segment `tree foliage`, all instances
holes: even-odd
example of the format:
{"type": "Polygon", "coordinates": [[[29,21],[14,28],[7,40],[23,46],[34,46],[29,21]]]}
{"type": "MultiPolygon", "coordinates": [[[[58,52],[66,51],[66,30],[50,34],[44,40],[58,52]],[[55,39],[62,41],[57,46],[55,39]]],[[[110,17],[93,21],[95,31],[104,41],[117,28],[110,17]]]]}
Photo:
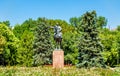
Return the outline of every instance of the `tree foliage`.
{"type": "Polygon", "coordinates": [[[19,40],[15,37],[12,31],[4,24],[0,24],[0,33],[1,31],[0,35],[1,33],[1,38],[4,40],[2,41],[4,45],[4,42],[6,42],[4,46],[3,44],[4,48],[1,50],[3,50],[2,55],[2,61],[3,59],[2,65],[4,63],[6,65],[15,65],[17,63],[16,60],[16,54],[18,46],[18,44],[19,40]]]}
{"type": "Polygon", "coordinates": [[[108,66],[112,66],[112,67],[119,64],[118,62],[120,59],[118,61],[119,51],[119,47],[120,43],[119,42],[120,32],[118,31],[111,31],[108,29],[104,29],[102,33],[101,31],[100,37],[102,38],[102,43],[104,46],[104,52],[102,52],[103,56],[104,56],[105,62],[108,66]]]}
{"type": "Polygon", "coordinates": [[[117,31],[120,31],[120,25],[117,26],[117,31]]]}
{"type": "Polygon", "coordinates": [[[97,26],[100,28],[106,27],[107,23],[107,19],[104,17],[101,16],[97,17],[97,26]]]}
{"type": "Polygon", "coordinates": [[[77,60],[78,54],[77,41],[77,39],[75,38],[79,37],[75,34],[75,30],[74,32],[69,32],[71,31],[68,32],[64,34],[63,35],[63,40],[62,44],[64,52],[65,58],[64,56],[65,60],[65,64],[72,64],[73,65],[78,63],[78,58],[77,60]]]}
{"type": "Polygon", "coordinates": [[[102,58],[101,52],[103,51],[103,47],[101,43],[99,38],[98,37],[98,33],[99,33],[97,29],[96,20],[96,12],[94,11],[90,12],[87,12],[83,15],[82,20],[82,27],[83,31],[82,32],[82,36],[80,37],[79,48],[79,57],[78,55],[79,62],[77,66],[80,67],[103,67],[105,66],[103,56],[102,58]]]}
{"type": "Polygon", "coordinates": [[[7,27],[10,27],[10,21],[7,20],[7,21],[0,22],[1,23],[5,24],[7,27]]]}
{"type": "Polygon", "coordinates": [[[17,53],[17,62],[19,65],[28,66],[32,66],[33,58],[33,37],[34,37],[32,32],[30,32],[26,30],[25,32],[24,30],[23,36],[22,34],[21,39],[19,43],[19,47],[17,53]]]}
{"type": "Polygon", "coordinates": [[[45,22],[40,22],[35,31],[34,46],[33,44],[34,54],[34,60],[33,64],[36,66],[45,64],[49,64],[51,60],[52,54],[51,55],[52,51],[52,46],[50,40],[50,35],[48,26],[46,22],[44,21],[45,22]]]}
{"type": "Polygon", "coordinates": [[[102,57],[103,55],[106,64],[110,66],[115,66],[120,64],[120,28],[118,25],[117,29],[111,30],[107,29],[106,27],[107,23],[107,19],[105,17],[101,16],[96,16],[96,12],[92,11],[94,12],[88,12],[83,15],[78,17],[74,17],[70,18],[69,23],[64,20],[56,19],[46,19],[45,17],[41,18],[40,17],[35,20],[34,21],[31,17],[27,20],[26,20],[21,24],[16,24],[12,30],[9,20],[0,22],[0,64],[3,65],[15,65],[26,66],[30,66],[37,65],[35,66],[52,63],[52,51],[55,47],[55,42],[53,38],[54,33],[53,29],[47,28],[53,26],[55,26],[57,22],[62,28],[63,37],[62,42],[62,49],[64,50],[64,54],[65,64],[71,64],[73,65],[79,63],[78,65],[87,67],[88,66],[92,67],[93,66],[103,66],[102,60],[104,62],[102,57]],[[77,47],[78,45],[79,43],[79,47],[77,47]]]}

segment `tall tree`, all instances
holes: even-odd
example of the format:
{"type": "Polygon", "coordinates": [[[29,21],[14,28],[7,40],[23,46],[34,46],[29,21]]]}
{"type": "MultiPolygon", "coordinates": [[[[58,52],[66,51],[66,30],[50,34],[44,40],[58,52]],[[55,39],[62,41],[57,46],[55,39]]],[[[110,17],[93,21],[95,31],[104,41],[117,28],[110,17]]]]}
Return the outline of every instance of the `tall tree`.
{"type": "Polygon", "coordinates": [[[76,26],[78,25],[79,21],[77,17],[72,17],[71,19],[70,17],[69,23],[70,21],[71,25],[76,26]]]}
{"type": "Polygon", "coordinates": [[[20,25],[18,24],[14,26],[13,33],[14,33],[16,37],[20,39],[24,32],[26,30],[30,32],[33,32],[36,26],[37,25],[35,20],[32,20],[31,18],[27,20],[23,22],[24,23],[20,25]]]}
{"type": "Polygon", "coordinates": [[[119,55],[120,45],[120,32],[116,30],[112,31],[114,30],[104,29],[102,33],[100,35],[102,44],[104,45],[104,51],[102,52],[106,65],[113,67],[114,66],[118,64],[119,62],[119,57],[120,53],[119,55]]]}
{"type": "Polygon", "coordinates": [[[34,66],[42,65],[45,64],[49,64],[51,62],[52,52],[52,47],[50,39],[50,35],[48,26],[45,20],[41,22],[40,22],[35,31],[34,46],[33,44],[34,54],[34,66]]]}
{"type": "Polygon", "coordinates": [[[0,54],[2,54],[4,49],[5,45],[6,42],[5,37],[2,36],[0,32],[0,54]]]}
{"type": "Polygon", "coordinates": [[[0,22],[1,23],[5,24],[6,26],[10,27],[10,21],[7,20],[7,21],[0,22]]]}
{"type": "Polygon", "coordinates": [[[32,66],[33,58],[33,37],[34,37],[32,32],[30,32],[26,30],[25,32],[24,30],[23,36],[22,34],[21,39],[19,45],[20,45],[17,52],[17,62],[19,65],[28,66],[32,66]]]}
{"type": "Polygon", "coordinates": [[[15,36],[11,30],[10,31],[9,27],[4,24],[0,24],[0,30],[1,38],[5,38],[5,40],[3,39],[6,43],[5,42],[4,48],[2,53],[4,61],[5,64],[8,65],[15,65],[17,63],[16,60],[16,55],[17,49],[19,45],[18,46],[19,41],[15,36]]]}
{"type": "MultiPolygon", "coordinates": [[[[0,65],[3,65],[4,63],[3,53],[4,51],[6,42],[5,37],[2,36],[0,32],[0,65]]],[[[0,29],[0,31],[1,31],[1,30],[0,29]]]]}
{"type": "Polygon", "coordinates": [[[73,64],[73,65],[78,63],[78,58],[77,60],[78,52],[77,43],[77,39],[76,38],[78,37],[76,33],[75,35],[75,31],[71,31],[73,32],[69,31],[65,33],[64,32],[63,37],[62,45],[64,52],[64,56],[65,54],[64,59],[65,59],[64,63],[67,64],[73,64]]]}
{"type": "Polygon", "coordinates": [[[101,16],[97,17],[97,26],[100,28],[106,27],[107,23],[107,19],[104,17],[101,16]]]}
{"type": "Polygon", "coordinates": [[[120,63],[120,33],[119,31],[117,37],[116,35],[117,39],[117,65],[119,65],[120,63]]]}
{"type": "Polygon", "coordinates": [[[78,58],[79,62],[77,66],[80,67],[103,67],[105,66],[103,58],[101,54],[102,50],[103,52],[103,47],[101,43],[99,37],[98,39],[98,35],[99,31],[97,30],[96,19],[97,15],[96,17],[96,12],[94,11],[90,12],[86,12],[82,17],[82,23],[81,21],[83,31],[82,32],[82,36],[80,37],[79,48],[79,54],[78,58]]]}
{"type": "Polygon", "coordinates": [[[120,25],[118,25],[117,28],[118,31],[120,31],[120,25]]]}

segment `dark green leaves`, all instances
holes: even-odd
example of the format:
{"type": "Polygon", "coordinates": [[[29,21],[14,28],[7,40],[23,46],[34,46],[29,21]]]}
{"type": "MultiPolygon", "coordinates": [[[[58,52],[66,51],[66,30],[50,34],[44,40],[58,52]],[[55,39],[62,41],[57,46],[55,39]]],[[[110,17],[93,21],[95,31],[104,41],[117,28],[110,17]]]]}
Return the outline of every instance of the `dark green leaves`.
{"type": "Polygon", "coordinates": [[[50,40],[51,39],[49,31],[50,31],[48,27],[48,24],[44,21],[45,22],[40,22],[37,27],[35,31],[34,46],[33,44],[34,52],[34,60],[33,65],[36,66],[46,64],[52,63],[49,61],[53,60],[51,59],[52,55],[52,46],[50,40]]]}
{"type": "Polygon", "coordinates": [[[96,22],[96,12],[94,11],[90,12],[86,12],[82,17],[82,26],[81,26],[83,30],[82,33],[83,31],[81,38],[80,36],[79,44],[79,48],[78,46],[79,50],[79,56],[78,58],[79,62],[77,66],[80,67],[101,67],[105,66],[104,61],[102,57],[101,52],[103,50],[102,47],[103,49],[101,42],[100,44],[100,39],[98,37],[98,32],[96,22]]]}

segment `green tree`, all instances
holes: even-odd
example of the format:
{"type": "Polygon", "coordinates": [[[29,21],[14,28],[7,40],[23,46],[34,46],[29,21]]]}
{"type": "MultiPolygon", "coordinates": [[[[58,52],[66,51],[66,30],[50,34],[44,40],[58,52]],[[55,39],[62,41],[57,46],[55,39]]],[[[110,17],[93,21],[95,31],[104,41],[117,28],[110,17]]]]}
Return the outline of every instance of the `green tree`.
{"type": "Polygon", "coordinates": [[[50,35],[48,25],[46,22],[46,20],[43,20],[43,22],[40,22],[35,31],[35,35],[33,47],[34,51],[34,60],[33,65],[36,66],[40,65],[47,64],[51,63],[52,59],[51,61],[52,55],[52,47],[50,39],[50,35]]]}
{"type": "Polygon", "coordinates": [[[10,27],[10,21],[7,20],[7,21],[0,22],[1,23],[5,24],[7,27],[10,27]]]}
{"type": "Polygon", "coordinates": [[[5,37],[3,37],[0,33],[0,54],[2,54],[6,43],[5,37]]]}
{"type": "Polygon", "coordinates": [[[13,32],[16,37],[20,39],[20,38],[22,35],[24,31],[23,30],[21,26],[22,25],[16,24],[14,27],[13,32]]]}
{"type": "Polygon", "coordinates": [[[103,50],[102,54],[104,58],[105,62],[107,65],[112,67],[118,64],[119,62],[118,55],[119,57],[119,49],[120,45],[119,41],[120,37],[119,38],[120,34],[119,31],[116,30],[112,31],[108,29],[103,29],[103,30],[100,35],[100,36],[102,40],[101,41],[104,46],[104,52],[103,50]]]}
{"type": "Polygon", "coordinates": [[[19,45],[20,45],[17,52],[17,62],[19,65],[28,66],[32,66],[33,58],[33,37],[34,37],[32,32],[30,32],[26,30],[25,32],[24,30],[23,36],[22,34],[21,39],[19,45]]]}
{"type": "Polygon", "coordinates": [[[120,65],[120,33],[119,31],[116,37],[117,37],[116,41],[117,39],[117,65],[120,65]]]}
{"type": "Polygon", "coordinates": [[[10,23],[7,19],[7,21],[3,21],[3,22],[6,26],[10,27],[10,23]]]}
{"type": "MultiPolygon", "coordinates": [[[[0,65],[3,65],[4,63],[3,53],[5,49],[5,46],[6,42],[5,37],[2,36],[0,32],[0,65]]],[[[0,29],[0,31],[1,31],[1,30],[0,29]]]]}
{"type": "Polygon", "coordinates": [[[93,11],[91,12],[86,12],[82,17],[82,27],[83,31],[82,32],[82,36],[80,37],[79,50],[79,54],[78,58],[79,62],[77,66],[80,67],[89,67],[87,68],[92,67],[105,67],[104,60],[101,54],[102,50],[103,52],[103,47],[101,43],[99,38],[98,37],[98,33],[99,33],[97,29],[98,28],[96,24],[96,16],[97,18],[96,13],[97,12],[93,11]]]}
{"type": "Polygon", "coordinates": [[[70,64],[74,65],[78,63],[78,58],[77,60],[78,54],[77,41],[76,37],[77,39],[77,37],[75,33],[76,32],[67,31],[69,32],[64,33],[63,36],[62,46],[63,46],[64,53],[65,57],[64,55],[65,60],[65,64],[70,64]]]}
{"type": "Polygon", "coordinates": [[[97,17],[97,26],[100,28],[106,27],[107,23],[107,19],[104,17],[101,16],[97,17]]]}
{"type": "Polygon", "coordinates": [[[0,33],[3,39],[4,37],[5,39],[6,40],[2,39],[7,43],[5,43],[2,54],[4,60],[4,64],[7,65],[15,65],[17,63],[16,60],[16,55],[17,49],[19,45],[18,46],[19,41],[15,36],[11,30],[10,31],[9,27],[4,24],[0,24],[0,32],[2,33],[0,33]]]}
{"type": "Polygon", "coordinates": [[[23,34],[25,30],[26,32],[26,30],[30,32],[34,32],[36,25],[37,25],[35,20],[32,20],[31,18],[25,21],[20,25],[21,24],[16,24],[14,27],[13,32],[18,39],[19,37],[20,41],[21,39],[20,39],[23,34]]]}
{"type": "Polygon", "coordinates": [[[81,19],[81,17],[77,18],[78,17],[72,17],[72,19],[71,17],[69,21],[70,23],[70,24],[74,26],[78,26],[81,19]]]}
{"type": "Polygon", "coordinates": [[[120,25],[118,25],[117,28],[118,31],[120,31],[120,25]]]}

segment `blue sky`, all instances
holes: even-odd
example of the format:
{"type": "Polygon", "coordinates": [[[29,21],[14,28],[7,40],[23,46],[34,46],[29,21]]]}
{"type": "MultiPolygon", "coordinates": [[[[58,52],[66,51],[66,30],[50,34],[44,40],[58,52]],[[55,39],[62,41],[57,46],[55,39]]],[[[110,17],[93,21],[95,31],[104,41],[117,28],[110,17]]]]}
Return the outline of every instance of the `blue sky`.
{"type": "Polygon", "coordinates": [[[45,17],[49,19],[59,19],[66,20],[68,22],[71,17],[78,17],[85,13],[87,11],[96,10],[98,16],[103,16],[107,18],[108,22],[108,24],[106,24],[112,28],[116,28],[117,25],[120,25],[120,0],[0,0],[0,21],[2,21],[9,20],[12,26],[13,26],[18,23],[20,24],[24,22],[26,20],[30,18],[35,19],[37,19],[39,17],[45,17]]]}

